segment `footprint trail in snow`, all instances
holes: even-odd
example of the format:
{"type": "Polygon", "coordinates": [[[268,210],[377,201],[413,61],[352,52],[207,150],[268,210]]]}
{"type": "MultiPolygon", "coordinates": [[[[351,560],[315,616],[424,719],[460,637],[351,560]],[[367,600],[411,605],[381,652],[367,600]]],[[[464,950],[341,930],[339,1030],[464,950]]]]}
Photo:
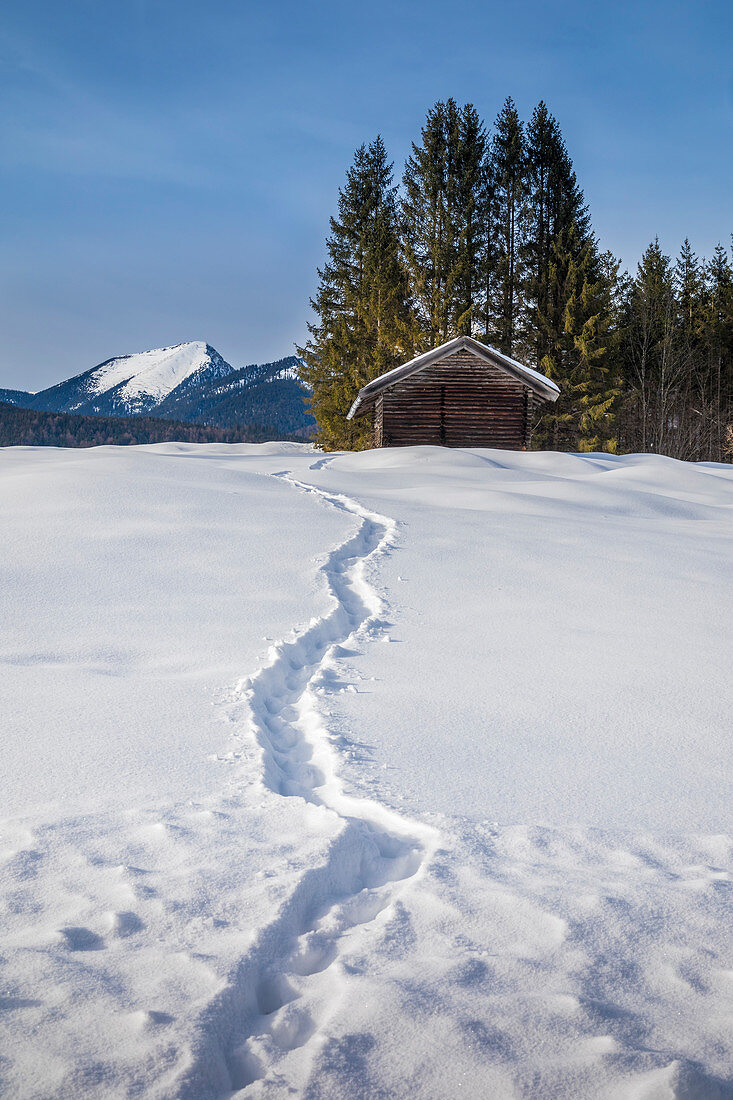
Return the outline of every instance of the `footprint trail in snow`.
{"type": "Polygon", "coordinates": [[[367,953],[371,922],[387,919],[402,890],[422,872],[437,844],[437,834],[429,826],[406,820],[374,801],[345,794],[339,776],[339,756],[329,734],[320,700],[333,684],[343,647],[384,636],[383,603],[366,576],[369,565],[395,542],[396,521],[370,511],[348,497],[326,492],[279,473],[295,489],[315,495],[331,506],[359,518],[358,532],[331,553],[323,568],[335,603],[331,611],[290,640],[281,641],[271,648],[269,663],[239,687],[249,706],[251,730],[262,751],[263,784],[277,795],[298,797],[339,816],[344,825],[331,847],[326,864],[305,874],[276,921],[263,931],[243,962],[235,985],[242,1003],[228,1006],[239,1020],[229,1037],[225,1056],[232,1089],[251,1095],[266,1094],[269,1086],[302,1085],[321,1042],[326,1038],[321,1029],[336,1011],[350,980],[341,958],[345,949],[367,953]]]}

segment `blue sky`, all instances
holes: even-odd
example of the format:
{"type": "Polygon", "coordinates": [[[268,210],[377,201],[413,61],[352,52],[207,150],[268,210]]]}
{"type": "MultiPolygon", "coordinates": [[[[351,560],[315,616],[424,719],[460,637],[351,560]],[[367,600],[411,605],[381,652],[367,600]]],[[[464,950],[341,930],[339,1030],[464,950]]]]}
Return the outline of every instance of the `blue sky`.
{"type": "Polygon", "coordinates": [[[381,132],[399,171],[430,104],[449,96],[474,103],[488,123],[511,94],[525,119],[542,97],[560,122],[602,244],[631,266],[656,234],[673,255],[687,234],[698,253],[709,254],[716,241],[730,242],[732,216],[733,6],[724,0],[582,3],[404,0],[251,3],[246,0],[5,0],[0,15],[0,180],[2,255],[0,385],[38,389],[118,354],[194,339],[208,340],[234,365],[282,357],[303,337],[330,214],[355,146],[381,132]]]}

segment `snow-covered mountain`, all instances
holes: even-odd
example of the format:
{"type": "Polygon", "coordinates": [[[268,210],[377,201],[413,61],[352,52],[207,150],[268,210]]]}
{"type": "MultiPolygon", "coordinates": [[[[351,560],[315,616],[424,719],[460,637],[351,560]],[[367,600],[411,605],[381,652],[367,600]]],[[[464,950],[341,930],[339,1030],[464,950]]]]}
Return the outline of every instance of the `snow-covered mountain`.
{"type": "Polygon", "coordinates": [[[299,360],[293,355],[274,362],[234,368],[209,344],[197,341],[113,358],[36,394],[13,390],[0,391],[0,401],[45,412],[126,417],[144,415],[221,427],[251,427],[273,432],[273,436],[308,438],[315,422],[305,411],[306,391],[298,376],[299,360]]]}
{"type": "Polygon", "coordinates": [[[34,396],[32,407],[51,411],[106,415],[139,415],[152,413],[179,387],[197,388],[215,379],[219,379],[235,370],[214,348],[203,342],[195,341],[164,348],[112,358],[80,374],[34,396]]]}
{"type": "Polygon", "coordinates": [[[0,388],[0,403],[24,407],[28,407],[35,395],[31,392],[14,389],[0,388]]]}
{"type": "Polygon", "coordinates": [[[308,438],[315,422],[305,411],[306,391],[298,375],[299,360],[294,355],[271,363],[250,365],[233,371],[225,376],[208,380],[202,385],[186,383],[176,388],[157,408],[156,415],[190,422],[227,427],[244,424],[252,426],[277,428],[278,436],[308,438]]]}

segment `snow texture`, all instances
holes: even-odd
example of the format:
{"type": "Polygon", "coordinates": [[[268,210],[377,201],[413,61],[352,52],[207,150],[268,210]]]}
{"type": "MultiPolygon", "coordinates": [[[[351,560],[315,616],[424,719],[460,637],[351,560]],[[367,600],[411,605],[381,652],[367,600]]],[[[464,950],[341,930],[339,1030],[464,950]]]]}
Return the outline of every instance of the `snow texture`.
{"type": "Polygon", "coordinates": [[[167,446],[81,451],[11,449],[0,452],[4,613],[0,638],[0,704],[5,721],[0,867],[0,1093],[14,1098],[159,1097],[554,1097],[650,1100],[733,1097],[733,850],[727,770],[731,754],[731,466],[680,463],[656,456],[563,455],[415,448],[323,456],[296,444],[167,446]]]}

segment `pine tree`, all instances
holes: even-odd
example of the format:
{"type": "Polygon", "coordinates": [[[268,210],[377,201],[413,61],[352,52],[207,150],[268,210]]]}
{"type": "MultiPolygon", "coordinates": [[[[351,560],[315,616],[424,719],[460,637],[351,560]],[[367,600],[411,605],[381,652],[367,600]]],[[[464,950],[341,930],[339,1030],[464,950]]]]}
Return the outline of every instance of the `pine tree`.
{"type": "Polygon", "coordinates": [[[655,240],[645,251],[632,280],[609,254],[600,254],[585,201],[557,121],[541,101],[525,129],[510,98],[505,101],[490,144],[475,107],[448,100],[432,106],[405,168],[400,205],[382,139],[357,149],[327,241],[327,257],[313,304],[317,317],[304,350],[303,378],[312,390],[311,406],[318,422],[318,442],[325,447],[363,447],[369,440],[368,424],[345,419],[360,386],[398,363],[459,333],[481,334],[507,354],[532,362],[560,385],[561,399],[545,409],[534,435],[535,445],[566,449],[642,449],[690,459],[733,459],[733,270],[726,250],[720,245],[709,262],[699,261],[686,239],[674,266],[655,240]]]}
{"type": "Polygon", "coordinates": [[[571,261],[568,281],[570,292],[566,308],[565,330],[573,341],[574,360],[570,375],[565,381],[570,401],[575,405],[573,421],[578,432],[577,445],[580,451],[602,450],[617,451],[618,442],[615,432],[614,408],[620,393],[619,379],[616,372],[615,354],[617,346],[614,303],[619,263],[609,252],[599,258],[594,240],[586,238],[577,261],[571,261]]]}
{"type": "Polygon", "coordinates": [[[644,252],[629,290],[624,328],[624,361],[626,390],[625,443],[629,448],[662,453],[669,453],[670,431],[674,426],[674,408],[680,373],[674,357],[675,344],[676,306],[673,269],[669,257],[664,255],[657,237],[644,252]]]}
{"type": "MultiPolygon", "coordinates": [[[[558,124],[542,100],[535,109],[526,131],[525,156],[527,186],[521,255],[523,280],[522,295],[524,310],[522,318],[522,341],[524,354],[537,366],[550,351],[560,331],[549,328],[551,267],[556,264],[558,249],[572,238],[576,243],[575,262],[592,237],[588,211],[558,124]]],[[[557,321],[563,324],[564,302],[556,312],[557,321]]]]}
{"type": "Polygon", "coordinates": [[[451,327],[455,334],[472,335],[478,326],[479,307],[484,278],[484,241],[482,229],[488,217],[490,196],[487,185],[487,136],[485,127],[474,107],[467,103],[461,110],[459,125],[459,153],[457,161],[457,222],[460,230],[458,276],[456,283],[456,304],[454,308],[451,327]]]}
{"type": "Polygon", "coordinates": [[[361,386],[412,355],[416,333],[408,299],[406,275],[400,258],[397,203],[392,170],[381,136],[369,145],[359,147],[338,200],[339,217],[330,219],[331,233],[326,243],[328,259],[319,274],[319,288],[311,304],[319,320],[309,325],[310,339],[299,352],[305,363],[301,375],[311,390],[310,409],[317,421],[316,442],[325,449],[357,449],[369,444],[369,425],[364,420],[348,421],[346,416],[361,386]]]}
{"type": "Polygon", "coordinates": [[[491,146],[490,182],[493,246],[490,261],[492,271],[488,281],[490,287],[484,321],[487,339],[510,357],[515,353],[520,330],[522,271],[521,265],[522,235],[527,190],[525,144],[523,128],[513,101],[509,96],[497,118],[491,146]]]}
{"type": "Polygon", "coordinates": [[[678,457],[693,457],[708,446],[712,420],[716,418],[710,404],[708,369],[702,339],[705,290],[704,272],[687,238],[683,244],[673,272],[676,306],[673,357],[680,374],[674,417],[676,441],[675,452],[678,457]]]}
{"type": "Polygon", "coordinates": [[[626,448],[656,451],[687,460],[724,460],[726,453],[726,434],[733,415],[733,273],[724,248],[718,246],[710,263],[699,262],[686,239],[673,266],[656,241],[646,250],[628,292],[621,348],[625,391],[622,442],[626,448]]]}
{"type": "Polygon", "coordinates": [[[704,292],[704,273],[687,237],[685,238],[674,271],[674,275],[681,327],[687,338],[692,339],[699,335],[700,315],[700,308],[704,292]]]}
{"type": "Polygon", "coordinates": [[[619,265],[610,254],[599,255],[593,237],[582,238],[580,229],[573,223],[552,240],[544,337],[547,349],[539,368],[560,385],[560,398],[545,409],[534,435],[534,447],[558,450],[616,450],[618,445],[613,415],[619,392],[615,361],[616,341],[614,321],[614,297],[619,265]]]}
{"type": "Polygon", "coordinates": [[[403,243],[412,294],[421,331],[421,347],[430,348],[457,334],[471,332],[476,302],[481,289],[483,272],[481,264],[484,191],[483,181],[486,140],[485,130],[472,104],[459,108],[453,99],[435,104],[428,112],[419,145],[414,143],[403,175],[404,197],[402,207],[403,243]]]}
{"type": "Polygon", "coordinates": [[[541,101],[534,111],[526,133],[526,153],[528,205],[526,224],[526,240],[524,246],[525,276],[525,297],[529,315],[526,321],[528,344],[534,345],[534,364],[538,366],[550,349],[543,337],[538,318],[547,316],[548,308],[549,280],[553,241],[558,229],[551,225],[551,194],[560,141],[559,129],[554,119],[548,112],[545,104],[541,101]]]}
{"type": "Polygon", "coordinates": [[[703,324],[702,333],[705,350],[712,407],[714,411],[709,451],[704,457],[716,461],[733,460],[733,269],[723,246],[718,244],[706,269],[706,298],[703,313],[703,324]]]}

